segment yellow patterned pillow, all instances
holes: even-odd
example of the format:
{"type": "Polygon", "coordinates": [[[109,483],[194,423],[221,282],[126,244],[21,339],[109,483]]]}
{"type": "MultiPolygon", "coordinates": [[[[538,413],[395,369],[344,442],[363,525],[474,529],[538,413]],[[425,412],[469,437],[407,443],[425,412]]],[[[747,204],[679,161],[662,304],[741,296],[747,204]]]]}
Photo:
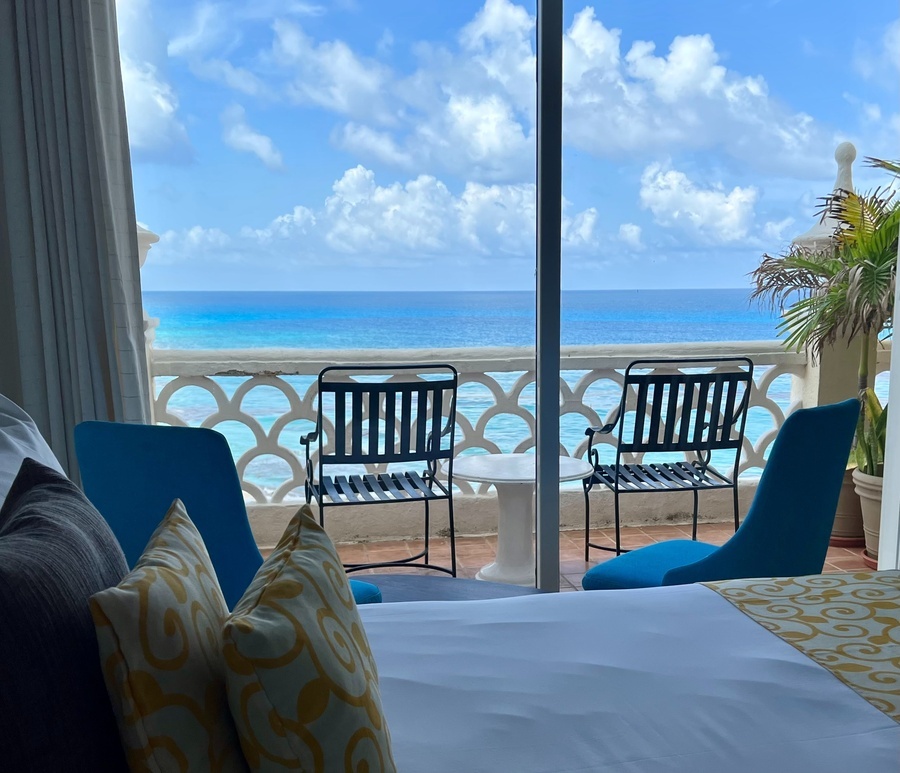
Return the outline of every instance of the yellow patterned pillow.
{"type": "Polygon", "coordinates": [[[95,594],[90,601],[98,639],[104,676],[131,771],[247,771],[227,702],[221,646],[221,628],[228,611],[204,543],[180,500],[175,500],[135,567],[117,586],[95,594]]]}
{"type": "Polygon", "coordinates": [[[281,540],[225,623],[223,635],[228,695],[245,756],[254,771],[302,770],[307,772],[366,771],[370,773],[395,773],[389,731],[382,711],[377,672],[345,573],[330,539],[312,517],[309,507],[303,507],[293,518],[281,540]]]}

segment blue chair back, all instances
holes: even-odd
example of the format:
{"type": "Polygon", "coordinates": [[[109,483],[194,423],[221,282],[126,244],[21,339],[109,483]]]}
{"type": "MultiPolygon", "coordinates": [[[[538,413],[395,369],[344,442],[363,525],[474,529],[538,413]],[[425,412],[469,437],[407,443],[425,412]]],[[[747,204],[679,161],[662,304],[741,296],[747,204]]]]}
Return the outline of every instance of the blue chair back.
{"type": "Polygon", "coordinates": [[[251,532],[239,479],[227,440],[219,433],[207,428],[155,426],[90,421],[79,424],[75,429],[75,445],[85,493],[108,522],[121,545],[129,566],[134,566],[174,499],[181,499],[204,540],[229,610],[236,604],[261,566],[262,558],[251,532]]]}
{"type": "Polygon", "coordinates": [[[739,578],[795,576],[820,573],[823,567],[843,478],[860,410],[858,399],[851,399],[840,403],[799,410],[788,416],[776,437],[749,511],[737,532],[719,549],[700,561],[668,571],[663,579],[666,585],[739,578]]]}

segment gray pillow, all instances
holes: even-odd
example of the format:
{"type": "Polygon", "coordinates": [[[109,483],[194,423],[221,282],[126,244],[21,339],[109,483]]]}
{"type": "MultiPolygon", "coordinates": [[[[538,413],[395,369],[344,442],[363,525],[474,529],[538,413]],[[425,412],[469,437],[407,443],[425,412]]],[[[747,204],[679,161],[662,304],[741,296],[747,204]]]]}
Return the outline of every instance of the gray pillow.
{"type": "Polygon", "coordinates": [[[0,394],[0,504],[2,504],[25,457],[34,459],[55,470],[62,472],[61,466],[29,415],[16,404],[4,396],[0,394]]]}
{"type": "Polygon", "coordinates": [[[91,595],[117,584],[127,572],[124,556],[108,525],[76,486],[59,473],[31,459],[25,459],[0,511],[0,660],[3,675],[0,681],[0,769],[12,771],[125,771],[127,767],[101,671],[97,643],[88,600],[91,595]]]}

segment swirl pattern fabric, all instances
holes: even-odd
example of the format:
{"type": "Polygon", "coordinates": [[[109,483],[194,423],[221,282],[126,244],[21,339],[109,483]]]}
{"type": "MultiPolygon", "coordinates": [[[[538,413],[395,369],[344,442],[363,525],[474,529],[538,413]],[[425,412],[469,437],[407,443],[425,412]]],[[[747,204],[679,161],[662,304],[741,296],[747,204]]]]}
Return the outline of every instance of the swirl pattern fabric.
{"type": "Polygon", "coordinates": [[[705,584],[744,613],[824,667],[873,705],[900,724],[900,571],[886,571],[820,575],[777,579],[760,579],[725,581],[705,584]]]}
{"type": "Polygon", "coordinates": [[[176,771],[229,773],[247,770],[228,705],[222,655],[221,629],[228,611],[204,543],[180,500],[175,500],[135,567],[117,586],[93,595],[90,601],[99,644],[104,675],[131,771],[176,771]]]}
{"type": "Polygon", "coordinates": [[[295,515],[281,539],[226,622],[223,635],[228,695],[246,759],[254,771],[300,770],[309,772],[364,771],[371,773],[395,773],[388,727],[383,713],[376,666],[346,576],[333,544],[305,506],[295,515]]]}

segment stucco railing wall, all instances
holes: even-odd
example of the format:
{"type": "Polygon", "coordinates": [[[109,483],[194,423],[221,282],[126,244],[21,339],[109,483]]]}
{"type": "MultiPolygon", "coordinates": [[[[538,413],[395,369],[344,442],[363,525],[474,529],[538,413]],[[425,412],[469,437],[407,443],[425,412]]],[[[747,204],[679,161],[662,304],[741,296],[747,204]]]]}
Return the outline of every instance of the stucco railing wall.
{"type": "MultiPolygon", "coordinates": [[[[528,348],[469,348],[416,350],[151,350],[150,370],[156,389],[154,412],[156,423],[217,427],[229,435],[257,537],[263,545],[274,542],[285,519],[302,498],[304,472],[298,436],[314,427],[316,407],[315,377],[322,368],[335,363],[378,364],[411,362],[446,362],[455,365],[460,375],[457,454],[476,449],[492,452],[524,451],[534,446],[534,351],[528,348]]],[[[586,443],[582,428],[601,423],[618,402],[623,370],[631,360],[646,357],[699,357],[747,355],[755,362],[755,382],[749,409],[757,427],[766,427],[754,437],[748,432],[741,458],[743,508],[749,503],[759,470],[765,465],[765,456],[787,413],[799,406],[808,362],[804,353],[785,352],[778,341],[562,347],[560,388],[563,435],[568,439],[560,453],[583,457],[586,443]]],[[[338,539],[403,537],[421,528],[402,505],[366,509],[365,521],[351,517],[328,527],[338,539]]],[[[459,532],[484,533],[496,528],[491,488],[457,481],[460,495],[456,499],[459,532]]],[[[690,510],[689,494],[681,504],[677,495],[631,499],[642,523],[682,519],[690,510]]],[[[564,487],[561,496],[562,527],[583,524],[583,501],[579,486],[564,487]]],[[[702,508],[705,520],[727,520],[730,516],[730,497],[710,494],[702,508]]],[[[600,527],[610,522],[611,508],[603,491],[593,495],[592,517],[600,527]]],[[[879,355],[879,370],[889,364],[889,350],[879,355]]]]}

